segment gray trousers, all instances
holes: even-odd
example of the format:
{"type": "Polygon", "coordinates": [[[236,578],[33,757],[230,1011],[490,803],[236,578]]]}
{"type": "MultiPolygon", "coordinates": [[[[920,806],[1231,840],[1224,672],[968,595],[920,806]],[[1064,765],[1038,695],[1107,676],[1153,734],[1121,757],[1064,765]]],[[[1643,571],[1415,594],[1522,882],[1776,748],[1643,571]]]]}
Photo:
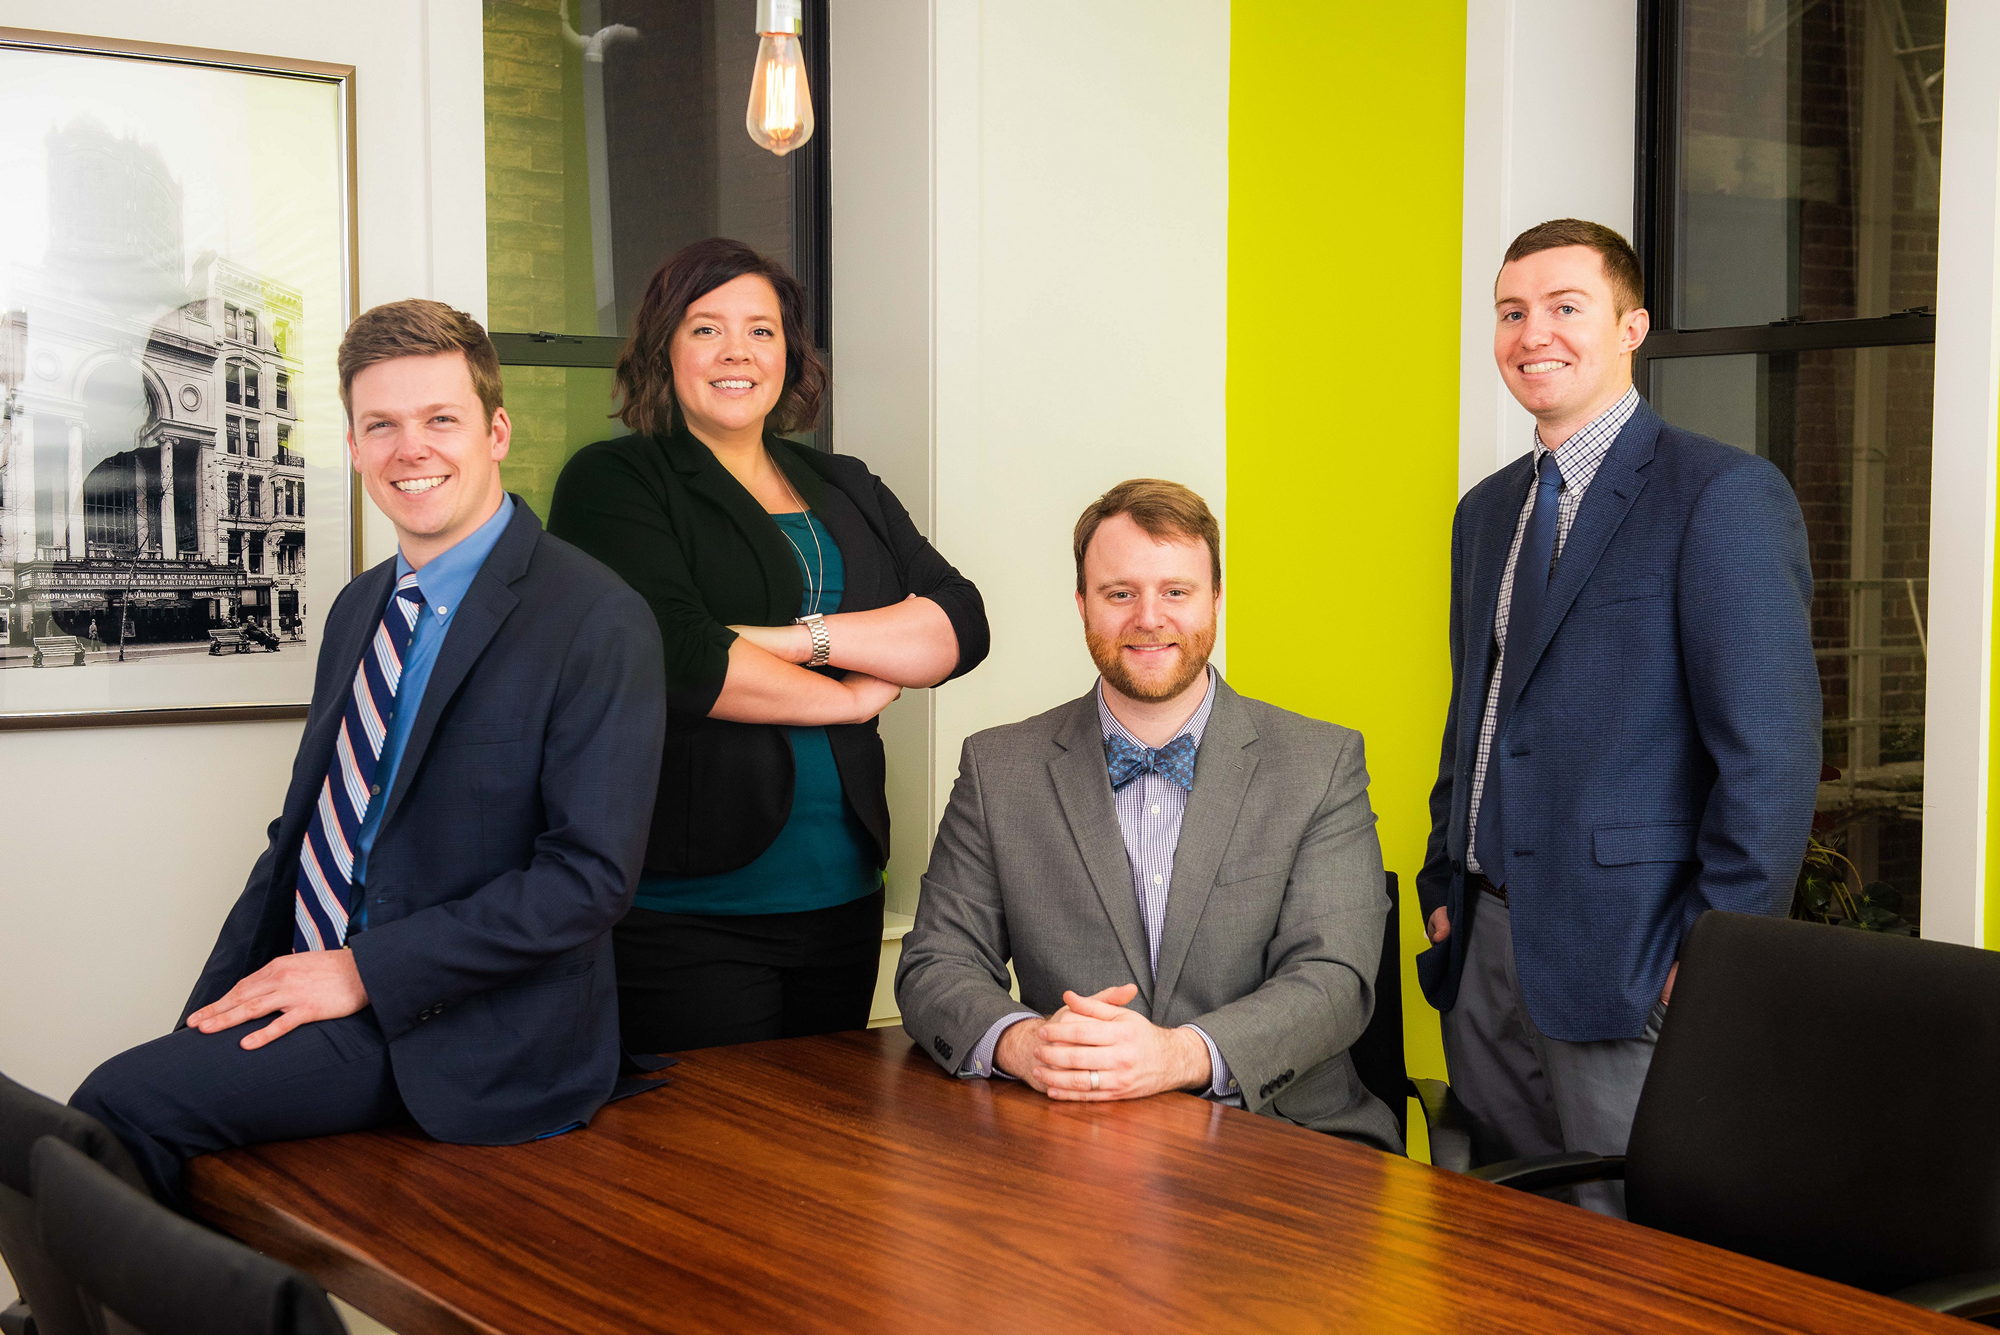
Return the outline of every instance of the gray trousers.
{"type": "MultiPolygon", "coordinates": [[[[1441,1016],[1442,1037],[1453,1094],[1471,1117],[1474,1166],[1515,1158],[1571,1152],[1624,1154],[1638,1100],[1666,1008],[1657,1003],[1641,1037],[1578,1043],[1548,1038],[1536,1030],[1520,997],[1507,902],[1486,893],[1479,904],[1455,1006],[1441,1016]]],[[[1598,1213],[1624,1217],[1623,1182],[1584,1185],[1575,1189],[1575,1203],[1598,1213]]]]}

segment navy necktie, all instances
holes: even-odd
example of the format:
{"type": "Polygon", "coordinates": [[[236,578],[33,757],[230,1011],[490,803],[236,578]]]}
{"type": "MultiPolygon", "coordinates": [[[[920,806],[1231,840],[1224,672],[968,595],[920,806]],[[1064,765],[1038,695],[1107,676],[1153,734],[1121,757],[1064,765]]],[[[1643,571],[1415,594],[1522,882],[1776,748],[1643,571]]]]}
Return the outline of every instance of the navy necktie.
{"type": "MultiPolygon", "coordinates": [[[[1539,461],[1534,501],[1517,559],[1510,598],[1507,637],[1509,651],[1505,655],[1493,737],[1494,748],[1498,750],[1505,730],[1512,692],[1527,669],[1525,654],[1512,651],[1527,648],[1539,626],[1554,556],[1560,493],[1563,483],[1553,451],[1547,451],[1539,461]]],[[[1505,846],[1501,812],[1502,768],[1489,751],[1475,842],[1475,853],[1487,878],[1496,884],[1506,885],[1505,846]]]]}
{"type": "Polygon", "coordinates": [[[1105,740],[1108,776],[1114,792],[1121,790],[1141,774],[1149,771],[1158,773],[1191,792],[1197,748],[1195,738],[1184,732],[1159,749],[1143,747],[1115,733],[1105,740]]]}
{"type": "Polygon", "coordinates": [[[379,795],[375,779],[401,680],[404,658],[424,601],[414,572],[403,576],[358,664],[333,752],[300,853],[295,890],[294,951],[338,949],[344,945],[352,903],[354,862],[360,831],[373,798],[379,795]]]}

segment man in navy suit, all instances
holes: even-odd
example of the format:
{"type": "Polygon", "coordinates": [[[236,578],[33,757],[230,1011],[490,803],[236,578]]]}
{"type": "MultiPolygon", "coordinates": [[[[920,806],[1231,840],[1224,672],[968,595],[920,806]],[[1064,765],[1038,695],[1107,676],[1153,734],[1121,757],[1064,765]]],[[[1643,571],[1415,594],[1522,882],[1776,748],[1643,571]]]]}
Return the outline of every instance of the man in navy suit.
{"type": "Polygon", "coordinates": [[[157,1195],[179,1205],[186,1159],[229,1146],[342,1132],[410,1118],[438,1139],[487,1145],[522,1141],[582,1123],[612,1094],[621,1069],[608,931],[630,904],[652,806],[665,718],[659,633],[645,603],[602,565],[542,531],[533,513],[500,485],[510,434],[493,344],[472,318],[434,301],[405,301],[369,310],[351,326],[338,354],[352,465],[398,535],[398,555],[353,580],[330,608],[302,743],[280,813],[174,1032],[105,1062],[71,1101],[103,1121],[128,1144],[157,1195]]]}
{"type": "MultiPolygon", "coordinates": [[[[1664,424],[1632,389],[1631,358],[1649,328],[1637,260],[1622,236],[1597,224],[1564,219],[1532,227],[1511,244],[1495,284],[1495,358],[1507,387],[1536,420],[1534,450],[1469,491],[1454,518],[1450,619],[1452,690],[1419,893],[1432,946],[1418,961],[1426,993],[1439,1010],[1454,1091],[1471,1115],[1479,1161],[1561,1152],[1623,1153],[1686,933],[1704,909],[1783,913],[1800,867],[1820,767],[1820,693],[1807,620],[1811,581],[1802,516],[1789,484],[1766,459],[1664,424]]],[[[1579,1192],[1579,1202],[1609,1214],[1623,1211],[1618,1187],[1579,1192]]]]}

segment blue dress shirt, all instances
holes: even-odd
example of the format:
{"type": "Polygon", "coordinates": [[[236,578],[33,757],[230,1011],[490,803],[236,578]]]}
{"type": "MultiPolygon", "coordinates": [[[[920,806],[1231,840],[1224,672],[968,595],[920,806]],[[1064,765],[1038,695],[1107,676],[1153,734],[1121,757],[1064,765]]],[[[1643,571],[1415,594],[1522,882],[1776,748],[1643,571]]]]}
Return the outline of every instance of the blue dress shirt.
{"type": "MultiPolygon", "coordinates": [[[[431,560],[417,576],[425,602],[407,649],[394,707],[389,718],[376,774],[376,793],[372,796],[357,839],[353,881],[356,886],[364,885],[368,858],[399,769],[401,758],[422,702],[427,684],[457,607],[513,516],[514,500],[505,495],[497,512],[470,535],[431,560]]],[[[399,549],[396,561],[397,580],[413,570],[399,549]]],[[[365,906],[358,901],[356,928],[363,927],[365,906]]]]}

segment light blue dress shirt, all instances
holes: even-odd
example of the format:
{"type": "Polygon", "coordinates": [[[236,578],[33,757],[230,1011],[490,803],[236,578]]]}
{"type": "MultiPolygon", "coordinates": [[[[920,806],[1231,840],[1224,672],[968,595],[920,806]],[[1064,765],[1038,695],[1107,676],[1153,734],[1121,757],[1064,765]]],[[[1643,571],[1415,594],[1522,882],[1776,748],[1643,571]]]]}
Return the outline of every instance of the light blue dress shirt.
{"type": "MultiPolygon", "coordinates": [[[[364,885],[369,855],[399,769],[402,756],[440,650],[459,604],[514,514],[513,497],[505,496],[495,515],[455,545],[432,559],[417,576],[424,603],[407,650],[394,707],[389,718],[370,802],[357,839],[353,884],[364,885]]],[[[413,570],[399,549],[396,560],[397,581],[413,570]]]]}

